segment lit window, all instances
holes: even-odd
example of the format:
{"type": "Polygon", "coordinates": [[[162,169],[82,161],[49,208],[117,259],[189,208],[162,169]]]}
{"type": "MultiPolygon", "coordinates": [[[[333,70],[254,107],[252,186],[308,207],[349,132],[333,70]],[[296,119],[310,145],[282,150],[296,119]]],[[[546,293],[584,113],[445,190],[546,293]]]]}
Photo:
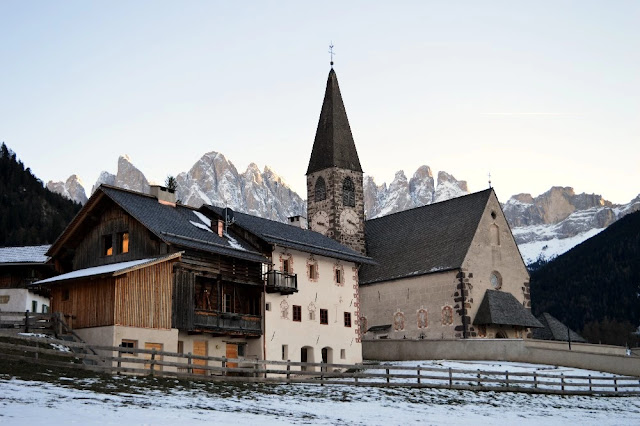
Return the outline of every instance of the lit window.
{"type": "Polygon", "coordinates": [[[340,352],[340,358],[342,359],[346,359],[346,351],[345,349],[341,349],[340,352]]]}
{"type": "Polygon", "coordinates": [[[328,324],[328,310],[326,309],[320,309],[320,324],[328,324]]]}
{"type": "Polygon", "coordinates": [[[301,322],[301,306],[297,305],[293,305],[293,321],[300,322],[301,322]]]}
{"type": "Polygon", "coordinates": [[[102,237],[103,245],[103,250],[102,252],[103,256],[109,256],[113,255],[113,239],[112,235],[106,235],[102,237]]]}
{"type": "Polygon", "coordinates": [[[349,312],[344,312],[344,326],[347,327],[351,327],[351,313],[349,312]]]}
{"type": "Polygon", "coordinates": [[[128,253],[129,251],[129,234],[128,232],[124,232],[119,234],[118,238],[119,246],[119,253],[128,253]]]}

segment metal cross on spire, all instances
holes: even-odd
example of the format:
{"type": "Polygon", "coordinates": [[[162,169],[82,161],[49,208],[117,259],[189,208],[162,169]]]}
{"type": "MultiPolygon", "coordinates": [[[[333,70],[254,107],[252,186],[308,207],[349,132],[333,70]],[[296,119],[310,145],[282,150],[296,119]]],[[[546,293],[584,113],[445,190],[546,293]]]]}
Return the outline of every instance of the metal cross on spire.
{"type": "Polygon", "coordinates": [[[333,60],[333,56],[336,54],[333,51],[333,47],[332,41],[329,47],[329,51],[331,60],[330,63],[330,64],[332,68],[334,64],[333,60]]]}
{"type": "Polygon", "coordinates": [[[489,189],[490,188],[492,187],[491,182],[491,174],[489,171],[488,176],[489,189]]]}

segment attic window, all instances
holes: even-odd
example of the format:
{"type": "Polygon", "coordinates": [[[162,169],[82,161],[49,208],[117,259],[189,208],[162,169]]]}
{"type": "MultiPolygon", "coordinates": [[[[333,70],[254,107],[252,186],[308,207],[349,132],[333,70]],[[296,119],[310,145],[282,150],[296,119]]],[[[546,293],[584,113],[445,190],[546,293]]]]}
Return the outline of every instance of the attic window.
{"type": "Polygon", "coordinates": [[[113,236],[111,235],[104,235],[102,238],[103,246],[102,255],[105,256],[112,256],[113,254],[113,236]]]}
{"type": "Polygon", "coordinates": [[[123,232],[118,234],[119,253],[128,253],[129,251],[129,233],[127,232],[123,232]]]}
{"type": "Polygon", "coordinates": [[[315,195],[314,199],[316,203],[317,202],[322,201],[326,199],[326,185],[324,180],[322,177],[318,177],[316,181],[315,190],[315,195]]]}
{"type": "Polygon", "coordinates": [[[355,207],[355,187],[353,182],[351,178],[347,177],[343,182],[343,205],[346,207],[355,207]]]}
{"type": "Polygon", "coordinates": [[[495,220],[497,216],[496,212],[494,211],[492,211],[491,214],[492,219],[494,219],[495,220]]]}

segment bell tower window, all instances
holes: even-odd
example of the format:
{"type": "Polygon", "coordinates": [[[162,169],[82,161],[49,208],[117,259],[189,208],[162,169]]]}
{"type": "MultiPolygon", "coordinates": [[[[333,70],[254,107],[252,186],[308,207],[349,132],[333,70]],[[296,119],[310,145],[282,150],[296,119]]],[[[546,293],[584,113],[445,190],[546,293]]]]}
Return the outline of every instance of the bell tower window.
{"type": "Polygon", "coordinates": [[[355,207],[355,187],[353,182],[351,178],[347,177],[343,182],[343,205],[346,207],[355,207]]]}
{"type": "Polygon", "coordinates": [[[315,188],[315,194],[314,198],[315,202],[317,202],[322,201],[326,199],[326,186],[325,181],[323,177],[319,177],[316,181],[315,188]]]}

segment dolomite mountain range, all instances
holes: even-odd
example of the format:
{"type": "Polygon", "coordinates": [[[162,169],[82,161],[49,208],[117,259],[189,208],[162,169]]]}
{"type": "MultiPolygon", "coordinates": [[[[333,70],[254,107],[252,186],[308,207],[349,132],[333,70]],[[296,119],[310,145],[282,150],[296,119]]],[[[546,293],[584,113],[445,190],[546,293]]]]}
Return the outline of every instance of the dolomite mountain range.
{"type": "MultiPolygon", "coordinates": [[[[616,205],[595,194],[575,194],[572,187],[553,187],[548,191],[534,198],[531,194],[516,194],[503,204],[503,209],[526,264],[541,259],[549,259],[561,254],[596,234],[626,214],[640,209],[640,195],[624,205],[616,205]]],[[[230,207],[235,210],[284,222],[289,216],[300,215],[306,216],[306,202],[295,192],[272,170],[266,165],[262,171],[252,162],[242,174],[222,153],[210,152],[205,154],[187,171],[177,175],[176,197],[181,203],[196,207],[205,204],[230,207]]],[[[450,199],[469,193],[466,181],[459,180],[447,173],[440,170],[435,181],[430,167],[425,165],[418,168],[409,180],[403,171],[398,171],[391,183],[378,185],[372,176],[364,176],[365,215],[369,218],[379,217],[400,211],[450,199]]],[[[118,160],[116,175],[103,170],[91,190],[91,194],[102,183],[142,192],[149,192],[149,182],[143,173],[133,165],[129,156],[121,156],[118,160]]],[[[86,203],[88,197],[81,179],[73,173],[65,182],[47,182],[47,188],[81,204],[86,203]]]]}

